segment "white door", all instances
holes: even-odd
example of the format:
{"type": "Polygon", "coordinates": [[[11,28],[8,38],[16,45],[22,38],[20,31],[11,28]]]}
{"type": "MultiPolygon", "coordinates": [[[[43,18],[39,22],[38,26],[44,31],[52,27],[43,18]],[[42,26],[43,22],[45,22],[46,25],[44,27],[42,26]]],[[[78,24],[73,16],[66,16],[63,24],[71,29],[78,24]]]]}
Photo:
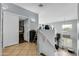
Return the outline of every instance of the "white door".
{"type": "Polygon", "coordinates": [[[3,47],[9,46],[12,45],[20,43],[19,42],[19,16],[13,13],[9,12],[4,12],[3,15],[3,47]]]}

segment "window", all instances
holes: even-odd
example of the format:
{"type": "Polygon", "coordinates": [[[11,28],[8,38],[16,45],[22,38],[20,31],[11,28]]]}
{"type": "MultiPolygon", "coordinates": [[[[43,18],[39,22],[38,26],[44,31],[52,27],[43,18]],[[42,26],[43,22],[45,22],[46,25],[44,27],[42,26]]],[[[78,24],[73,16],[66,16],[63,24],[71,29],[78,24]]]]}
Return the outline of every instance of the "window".
{"type": "Polygon", "coordinates": [[[64,46],[68,48],[72,48],[72,40],[70,36],[71,35],[63,35],[63,39],[62,37],[64,44],[64,46]],[[65,36],[65,37],[64,38],[64,36],[65,36]]]}
{"type": "Polygon", "coordinates": [[[73,30],[72,29],[72,24],[65,24],[67,25],[62,25],[63,31],[66,32],[73,30]]]}
{"type": "Polygon", "coordinates": [[[62,25],[63,32],[61,33],[63,33],[62,36],[64,47],[71,48],[72,48],[72,42],[71,33],[70,33],[72,30],[72,24],[66,24],[62,25]]]}

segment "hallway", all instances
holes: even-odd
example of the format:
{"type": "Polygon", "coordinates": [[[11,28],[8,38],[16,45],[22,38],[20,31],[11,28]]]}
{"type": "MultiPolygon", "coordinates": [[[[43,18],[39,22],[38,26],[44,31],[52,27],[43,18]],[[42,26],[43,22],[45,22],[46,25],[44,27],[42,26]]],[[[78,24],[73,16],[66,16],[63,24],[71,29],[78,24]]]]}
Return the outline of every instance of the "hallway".
{"type": "Polygon", "coordinates": [[[36,56],[37,55],[36,51],[37,53],[36,44],[34,43],[21,43],[23,44],[19,44],[7,47],[3,49],[3,55],[6,56],[36,56]]]}

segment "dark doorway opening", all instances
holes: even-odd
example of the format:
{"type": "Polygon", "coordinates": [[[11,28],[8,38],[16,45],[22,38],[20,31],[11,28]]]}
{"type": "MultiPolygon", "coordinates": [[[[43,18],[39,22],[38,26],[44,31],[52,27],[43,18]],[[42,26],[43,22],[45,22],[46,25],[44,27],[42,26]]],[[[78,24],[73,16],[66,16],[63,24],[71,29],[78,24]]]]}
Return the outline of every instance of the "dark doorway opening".
{"type": "Polygon", "coordinates": [[[31,44],[32,42],[37,43],[37,34],[35,30],[30,30],[30,36],[29,34],[30,38],[30,39],[31,44]]]}
{"type": "Polygon", "coordinates": [[[25,42],[24,37],[24,20],[20,20],[19,23],[19,43],[24,43],[25,42]]]}

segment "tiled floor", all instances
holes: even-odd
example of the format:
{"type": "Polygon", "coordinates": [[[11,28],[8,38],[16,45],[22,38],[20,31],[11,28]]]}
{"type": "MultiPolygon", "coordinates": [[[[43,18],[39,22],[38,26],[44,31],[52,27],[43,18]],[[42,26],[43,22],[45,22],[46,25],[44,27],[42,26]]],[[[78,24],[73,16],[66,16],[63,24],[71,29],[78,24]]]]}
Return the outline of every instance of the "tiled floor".
{"type": "Polygon", "coordinates": [[[20,44],[7,47],[3,49],[3,55],[6,56],[36,56],[37,55],[37,51],[36,44],[34,43],[25,43],[27,42],[20,44]]]}
{"type": "Polygon", "coordinates": [[[59,49],[59,50],[55,52],[55,56],[75,56],[75,54],[69,53],[67,50],[63,49],[59,49]]]}

